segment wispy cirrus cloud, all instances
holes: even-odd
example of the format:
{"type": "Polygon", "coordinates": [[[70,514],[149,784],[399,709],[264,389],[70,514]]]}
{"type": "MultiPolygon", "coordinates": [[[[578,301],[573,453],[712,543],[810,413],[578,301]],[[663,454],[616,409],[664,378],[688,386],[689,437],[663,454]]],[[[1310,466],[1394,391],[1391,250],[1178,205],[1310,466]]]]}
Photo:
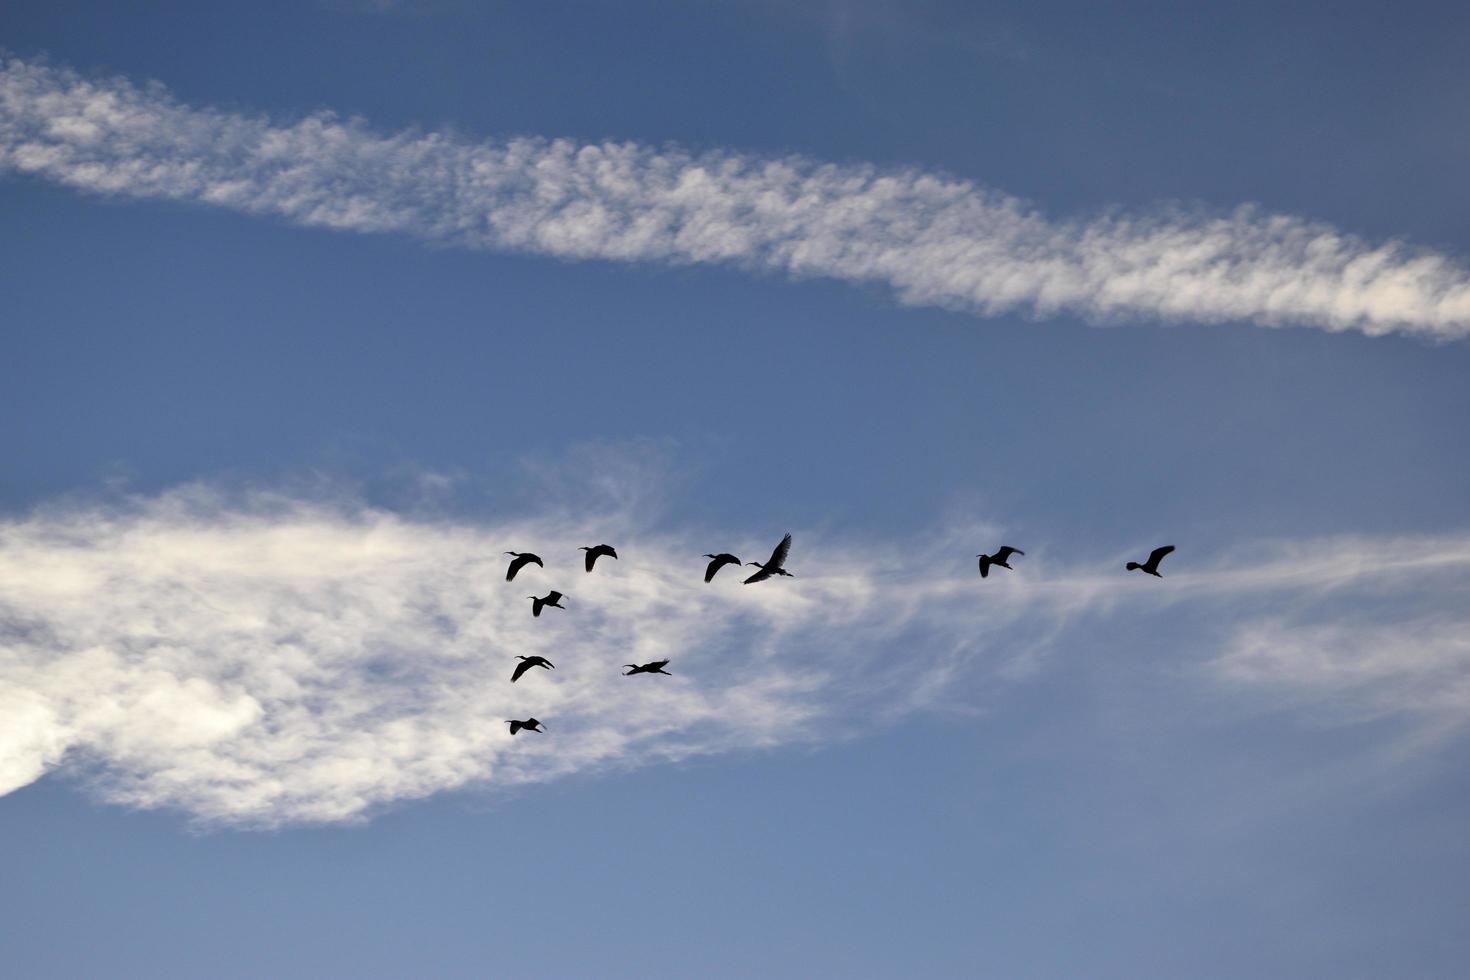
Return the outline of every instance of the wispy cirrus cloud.
{"type": "Polygon", "coordinates": [[[1335,724],[1395,716],[1415,732],[1454,733],[1470,721],[1470,619],[1461,602],[1470,582],[1470,537],[1358,538],[1298,542],[1212,558],[1182,552],[1162,582],[1122,572],[1122,558],[1059,563],[1038,546],[1015,571],[980,582],[965,559],[978,529],[949,532],[900,550],[879,541],[835,542],[797,529],[796,579],[746,588],[732,569],[705,586],[701,553],[717,548],[758,556],[774,538],[704,532],[654,533],[634,502],[572,520],[565,509],[490,523],[422,519],[373,508],[342,494],[227,493],[201,485],[104,505],[46,507],[0,524],[0,792],[10,792],[54,770],[77,777],[104,800],[136,807],[177,809],[202,824],[263,827],[359,820],[385,805],[458,788],[512,786],[702,755],[840,738],[983,692],[993,698],[1080,655],[1133,656],[1140,627],[1189,637],[1160,655],[1205,689],[1289,706],[1310,705],[1335,724]],[[584,574],[578,545],[613,540],[623,557],[584,574]],[[505,583],[505,549],[538,551],[547,563],[505,583]],[[558,667],[509,684],[515,654],[544,654],[558,667]],[[620,664],[672,657],[670,678],[623,678],[620,664]],[[563,590],[568,608],[532,619],[527,595],[563,590]],[[533,714],[548,724],[547,736],[510,736],[503,721],[533,714]],[[1381,567],[1373,559],[1393,552],[1415,557],[1381,567]]]}
{"type": "Polygon", "coordinates": [[[452,246],[626,262],[733,264],[759,272],[887,285],[904,302],[992,314],[1016,311],[1041,316],[1068,311],[1094,320],[1235,321],[1457,340],[1470,332],[1470,268],[1453,257],[1395,242],[1372,244],[1321,223],[1246,207],[1224,215],[1170,210],[1059,221],[1018,199],[963,180],[912,170],[826,164],[799,157],[767,158],[726,151],[698,154],[631,143],[588,143],[538,138],[474,141],[449,133],[378,134],[360,122],[320,112],[290,122],[181,104],[158,85],[82,75],[43,64],[8,58],[0,68],[0,168],[96,193],[193,202],[342,230],[401,233],[452,246]]]}

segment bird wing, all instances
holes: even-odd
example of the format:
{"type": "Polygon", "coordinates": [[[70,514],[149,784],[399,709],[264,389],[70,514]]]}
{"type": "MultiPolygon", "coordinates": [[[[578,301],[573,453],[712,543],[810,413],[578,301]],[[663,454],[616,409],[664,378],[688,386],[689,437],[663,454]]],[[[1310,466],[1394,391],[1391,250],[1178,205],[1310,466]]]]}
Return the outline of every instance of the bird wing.
{"type": "Polygon", "coordinates": [[[774,574],[769,568],[764,567],[744,580],[744,584],[750,584],[766,580],[774,574]]]}
{"type": "Polygon", "coordinates": [[[616,551],[613,547],[606,545],[600,545],[599,549],[603,555],[604,554],[616,560],[618,557],[616,551]]]}
{"type": "Polygon", "coordinates": [[[518,721],[513,720],[509,722],[508,721],[510,733],[513,737],[523,726],[522,723],[518,721]]]}
{"type": "Polygon", "coordinates": [[[563,598],[563,594],[553,590],[547,596],[544,601],[552,605],[556,605],[563,598]]]}
{"type": "Polygon", "coordinates": [[[1004,562],[1008,561],[1009,557],[1014,554],[1024,556],[1025,552],[1010,546],[1002,546],[999,550],[993,557],[997,562],[1004,562]]]}
{"type": "Polygon", "coordinates": [[[596,549],[587,549],[584,554],[584,563],[586,572],[592,572],[598,555],[596,549]]]}
{"type": "Polygon", "coordinates": [[[782,566],[789,554],[792,540],[791,534],[787,533],[772,553],[771,557],[766,564],[769,567],[773,567],[778,568],[782,566]]]}
{"type": "Polygon", "coordinates": [[[533,617],[539,617],[543,605],[546,600],[533,597],[533,617]]]}
{"type": "Polygon", "coordinates": [[[507,582],[513,580],[518,572],[527,564],[534,563],[539,566],[544,567],[543,563],[539,557],[533,554],[527,553],[523,553],[512,560],[508,568],[506,578],[507,582]]]}
{"type": "Polygon", "coordinates": [[[991,557],[987,555],[981,555],[978,559],[978,563],[979,573],[982,578],[988,577],[988,571],[991,561],[991,557]]]}
{"type": "Polygon", "coordinates": [[[662,660],[654,661],[646,665],[650,669],[655,671],[660,670],[670,663],[670,659],[666,659],[662,660]]]}
{"type": "Polygon", "coordinates": [[[1146,563],[1147,567],[1156,569],[1159,562],[1166,556],[1175,550],[1175,546],[1169,545],[1157,548],[1152,551],[1146,563]]]}
{"type": "Polygon", "coordinates": [[[533,661],[527,659],[521,661],[514,670],[511,680],[512,683],[516,682],[524,673],[534,665],[533,661]]]}
{"type": "Polygon", "coordinates": [[[709,582],[719,570],[728,564],[739,564],[739,559],[736,557],[727,553],[722,553],[715,556],[708,565],[705,577],[705,582],[709,582]]]}

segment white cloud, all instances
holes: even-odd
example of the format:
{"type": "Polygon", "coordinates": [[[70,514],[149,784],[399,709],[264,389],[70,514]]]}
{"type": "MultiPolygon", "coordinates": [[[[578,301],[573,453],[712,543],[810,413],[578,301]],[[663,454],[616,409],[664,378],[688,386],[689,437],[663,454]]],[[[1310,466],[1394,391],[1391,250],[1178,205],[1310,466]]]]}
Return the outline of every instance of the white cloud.
{"type": "Polygon", "coordinates": [[[902,301],[989,314],[1072,312],[1101,322],[1126,318],[1206,322],[1235,320],[1454,339],[1470,334],[1470,269],[1451,257],[1393,242],[1375,245],[1310,220],[1244,208],[1226,215],[1166,211],[1055,221],[1021,200],[960,180],[917,171],[825,164],[797,157],[761,158],[724,151],[696,155],[669,148],[528,138],[474,142],[449,133],[376,134],[362,124],[321,113],[292,122],[182,105],[157,85],[140,86],[123,79],[90,80],[67,70],[10,58],[0,68],[0,168],[99,193],[206,203],[309,225],[367,232],[397,232],[460,247],[621,261],[736,264],[756,271],[888,285],[902,301]]]}
{"type": "Polygon", "coordinates": [[[620,509],[572,521],[565,510],[490,524],[408,518],[351,501],[191,487],[115,505],[49,507],[0,524],[0,792],[12,791],[55,769],[79,777],[105,801],[178,810],[203,823],[264,827],[360,819],[382,805],[460,787],[506,786],[707,754],[837,737],[969,696],[978,680],[991,697],[1141,624],[1186,628],[1188,648],[1164,654],[1200,680],[1295,703],[1352,703],[1347,720],[1394,715],[1452,729],[1470,719],[1470,620],[1459,606],[1470,580],[1470,538],[1330,539],[1255,550],[1211,562],[1183,551],[1163,582],[1122,572],[1122,558],[1059,567],[1039,546],[1012,572],[980,583],[966,557],[975,550],[969,529],[901,550],[873,540],[844,546],[797,529],[793,579],[745,588],[732,568],[706,587],[701,554],[714,548],[759,557],[777,535],[648,534],[637,504],[614,492],[620,509]],[[503,550],[537,550],[548,563],[507,585],[503,550]],[[623,557],[584,574],[579,544],[613,541],[623,557]],[[558,668],[509,684],[514,654],[545,654],[558,668]],[[620,664],[672,657],[670,678],[623,678],[620,664]],[[527,595],[563,590],[568,608],[532,619],[527,595]],[[508,736],[505,718],[540,717],[549,734],[508,736]],[[1370,560],[1388,553],[1417,556],[1384,566],[1370,560]]]}
{"type": "Polygon", "coordinates": [[[1384,623],[1356,621],[1300,624],[1275,619],[1242,627],[1212,665],[1224,679],[1286,693],[1296,700],[1321,704],[1334,714],[1364,720],[1407,714],[1422,715],[1435,724],[1454,729],[1470,721],[1470,615],[1453,616],[1435,615],[1424,619],[1384,623]]]}
{"type": "Polygon", "coordinates": [[[517,784],[613,765],[629,765],[733,748],[756,748],[812,736],[812,723],[881,692],[847,680],[864,677],[884,644],[913,624],[877,598],[874,578],[842,570],[845,555],[797,549],[801,588],[742,587],[736,569],[705,586],[701,554],[714,546],[758,552],[773,541],[622,539],[619,514],[579,527],[535,519],[489,527],[415,521],[371,509],[258,495],[235,503],[196,487],[117,508],[47,511],[0,527],[0,791],[18,788],[59,763],[90,774],[103,798],[140,807],[176,807],[203,821],[256,825],[352,819],[383,803],[473,783],[517,784]],[[609,537],[623,556],[586,575],[577,546],[609,537]],[[536,549],[548,563],[505,583],[506,549],[536,549]],[[671,678],[623,678],[621,664],[672,657],[671,678]],[[528,597],[554,587],[568,594],[567,609],[532,619],[528,597]],[[558,668],[508,683],[518,653],[545,654],[558,668]],[[547,722],[549,735],[510,737],[503,720],[533,715],[547,722]]]}

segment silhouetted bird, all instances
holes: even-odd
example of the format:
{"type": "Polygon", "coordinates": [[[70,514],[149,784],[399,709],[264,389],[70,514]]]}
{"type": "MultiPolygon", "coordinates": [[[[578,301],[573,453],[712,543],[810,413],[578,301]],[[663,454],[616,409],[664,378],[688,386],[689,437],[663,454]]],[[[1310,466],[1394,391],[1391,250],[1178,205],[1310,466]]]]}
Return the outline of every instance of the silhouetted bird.
{"type": "Polygon", "coordinates": [[[598,557],[607,556],[617,560],[617,554],[614,548],[606,544],[600,544],[594,547],[583,546],[580,550],[585,550],[585,569],[588,573],[592,572],[598,557]]]}
{"type": "Polygon", "coordinates": [[[1144,563],[1128,562],[1125,566],[1127,570],[1140,570],[1153,576],[1163,578],[1158,571],[1158,565],[1163,558],[1175,550],[1175,546],[1169,545],[1154,549],[1144,563]]]}
{"type": "Polygon", "coordinates": [[[534,718],[523,720],[508,720],[509,729],[512,736],[522,729],[538,733],[544,733],[541,723],[534,718]]]}
{"type": "Polygon", "coordinates": [[[511,679],[512,683],[516,682],[526,671],[534,667],[541,667],[547,669],[554,669],[554,665],[545,658],[538,655],[527,656],[521,655],[517,658],[522,662],[516,666],[511,679]]]}
{"type": "Polygon", "coordinates": [[[544,568],[541,558],[533,553],[520,553],[509,551],[504,554],[513,556],[513,560],[509,565],[506,575],[506,581],[512,581],[523,567],[532,563],[544,568]]]}
{"type": "Polygon", "coordinates": [[[544,597],[537,597],[533,596],[527,597],[533,600],[533,616],[540,617],[543,607],[547,606],[560,609],[566,609],[559,604],[563,594],[553,590],[544,597]]]}
{"type": "Polygon", "coordinates": [[[623,676],[629,676],[642,673],[656,673],[668,675],[670,674],[663,669],[670,661],[667,659],[650,662],[642,665],[627,664],[622,665],[631,669],[626,672],[623,676]]]}
{"type": "Polygon", "coordinates": [[[984,578],[988,576],[989,567],[993,566],[1011,569],[1008,560],[1011,555],[1024,555],[1024,551],[1008,546],[1002,546],[994,555],[981,554],[976,556],[979,560],[978,564],[980,577],[984,578]]]}
{"type": "Polygon", "coordinates": [[[781,542],[774,550],[770,558],[766,563],[752,562],[745,564],[759,566],[760,570],[744,580],[745,585],[763,581],[774,575],[794,577],[791,573],[785,571],[783,566],[791,547],[791,533],[786,533],[781,542]]]}
{"type": "Polygon", "coordinates": [[[707,554],[702,557],[713,559],[709,562],[705,573],[704,580],[707,584],[723,566],[729,564],[740,565],[740,560],[736,556],[726,553],[707,554]]]}

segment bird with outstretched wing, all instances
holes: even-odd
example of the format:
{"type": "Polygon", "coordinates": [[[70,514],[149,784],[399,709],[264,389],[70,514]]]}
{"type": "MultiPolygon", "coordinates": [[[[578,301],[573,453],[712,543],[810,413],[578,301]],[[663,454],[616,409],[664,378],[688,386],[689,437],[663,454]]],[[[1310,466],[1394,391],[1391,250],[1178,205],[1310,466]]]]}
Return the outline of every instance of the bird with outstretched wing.
{"type": "Polygon", "coordinates": [[[744,584],[750,584],[766,580],[775,575],[794,577],[791,573],[785,571],[783,566],[791,548],[792,536],[788,532],[772,553],[771,557],[766,563],[752,562],[746,564],[760,566],[759,570],[744,580],[744,584]]]}

